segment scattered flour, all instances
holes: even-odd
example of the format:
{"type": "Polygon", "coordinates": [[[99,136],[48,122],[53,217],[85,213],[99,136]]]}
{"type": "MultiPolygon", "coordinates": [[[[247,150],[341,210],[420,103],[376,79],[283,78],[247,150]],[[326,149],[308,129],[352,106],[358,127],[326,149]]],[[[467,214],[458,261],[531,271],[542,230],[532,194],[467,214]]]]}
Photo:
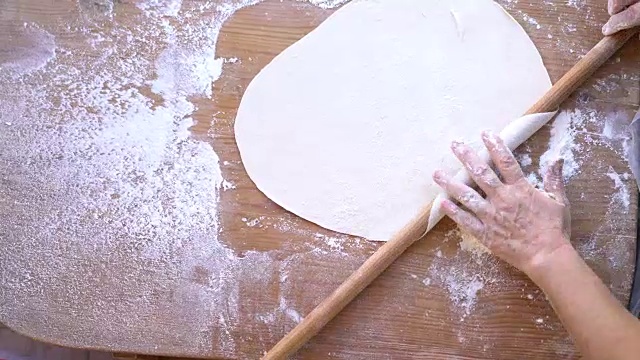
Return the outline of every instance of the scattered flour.
{"type": "Polygon", "coordinates": [[[434,283],[445,288],[448,294],[452,311],[459,316],[458,320],[462,321],[472,313],[478,300],[478,294],[480,290],[484,288],[486,280],[481,274],[475,274],[471,271],[455,269],[452,264],[447,270],[436,268],[438,267],[432,265],[429,272],[429,276],[423,280],[423,284],[428,287],[434,283]]]}
{"type": "Polygon", "coordinates": [[[280,299],[280,306],[279,308],[281,312],[285,314],[288,318],[296,324],[300,323],[303,319],[303,315],[302,317],[299,312],[288,306],[287,302],[285,298],[281,296],[280,299]]]}
{"type": "MultiPolygon", "coordinates": [[[[595,232],[585,239],[577,239],[576,247],[584,258],[595,265],[605,259],[609,262],[607,267],[600,267],[599,273],[614,293],[621,297],[627,296],[630,278],[624,275],[632,272],[634,268],[629,268],[629,264],[633,264],[634,252],[629,247],[631,242],[627,236],[619,235],[629,233],[629,228],[635,226],[627,214],[631,211],[631,192],[636,190],[628,169],[614,169],[609,163],[593,157],[590,150],[594,147],[605,148],[620,159],[626,159],[629,148],[629,140],[628,125],[631,115],[622,111],[597,111],[586,108],[581,111],[569,111],[564,115],[569,117],[568,123],[561,121],[561,128],[571,135],[569,140],[563,137],[555,137],[561,140],[554,144],[562,144],[560,153],[570,159],[570,163],[589,167],[591,178],[607,179],[612,182],[611,194],[593,193],[588,200],[582,193],[579,201],[601,201],[608,202],[607,212],[603,214],[594,214],[594,218],[599,224],[595,232]],[[575,146],[578,140],[584,146],[575,146]],[[614,279],[627,279],[622,281],[614,281],[614,279]]],[[[555,148],[552,140],[550,148],[555,148]]],[[[582,170],[578,167],[578,174],[582,170]]]]}
{"type": "MultiPolygon", "coordinates": [[[[240,324],[241,276],[252,278],[242,286],[263,286],[273,280],[269,270],[275,265],[283,289],[277,305],[259,310],[254,317],[262,323],[272,324],[283,315],[295,324],[304,319],[288,296],[292,289],[286,278],[308,258],[345,255],[345,237],[308,233],[309,237],[330,249],[319,251],[317,247],[277,265],[277,253],[247,252],[240,257],[224,245],[220,238],[220,215],[216,206],[221,192],[236,188],[222,177],[220,158],[208,143],[193,138],[189,130],[199,113],[198,101],[212,98],[212,84],[221,76],[223,63],[240,63],[239,58],[216,58],[216,42],[222,23],[240,8],[254,4],[259,0],[235,0],[194,2],[145,0],[135,3],[142,13],[135,23],[119,23],[111,2],[106,2],[102,18],[115,21],[114,26],[101,26],[96,15],[87,22],[69,23],[63,28],[42,29],[36,24],[23,24],[14,31],[31,43],[11,58],[0,58],[0,85],[17,99],[14,103],[0,103],[0,122],[7,126],[0,131],[0,182],[11,186],[0,188],[0,199],[19,199],[12,214],[5,214],[13,225],[7,230],[22,258],[8,264],[0,272],[12,275],[9,285],[24,297],[11,300],[28,302],[44,284],[83,268],[65,255],[70,251],[92,260],[116,259],[111,255],[118,239],[125,239],[128,255],[143,258],[144,264],[121,264],[132,267],[130,278],[119,279],[138,299],[122,304],[107,302],[99,291],[100,273],[83,285],[70,279],[63,301],[73,303],[75,292],[84,291],[98,302],[103,313],[95,315],[106,323],[144,324],[144,318],[157,312],[151,299],[154,290],[173,292],[176,299],[193,305],[193,312],[178,315],[197,322],[196,348],[220,348],[227,357],[237,356],[234,329],[240,324]],[[159,267],[168,279],[197,279],[196,283],[182,281],[175,284],[139,284],[151,267],[159,267]],[[78,55],[72,44],[51,34],[67,33],[83,34],[94,52],[78,55]],[[38,237],[54,244],[50,254],[40,253],[38,237]],[[58,261],[56,265],[39,268],[28,260],[58,261]],[[54,232],[61,231],[70,243],[61,244],[54,232]],[[215,322],[223,326],[219,333],[209,327],[215,322]]],[[[487,285],[508,281],[500,265],[488,258],[479,262],[477,255],[459,252],[454,257],[436,256],[423,283],[443,287],[450,296],[452,310],[463,320],[473,312],[480,294],[489,290],[487,285]]],[[[620,151],[621,135],[612,117],[588,110],[563,111],[554,122],[549,148],[539,161],[544,167],[559,156],[565,158],[565,180],[579,174],[587,152],[575,136],[590,135],[586,127],[604,119],[602,133],[590,140],[620,151]]],[[[626,178],[612,169],[606,174],[614,182],[611,211],[629,208],[629,193],[623,182],[626,178]]],[[[248,228],[273,227],[285,233],[300,231],[298,226],[287,219],[242,218],[248,228]]],[[[583,250],[593,256],[604,253],[616,263],[622,259],[608,249],[596,249],[595,243],[586,242],[583,250]]],[[[329,8],[343,5],[347,0],[308,0],[319,7],[329,8]]],[[[537,20],[522,12],[522,18],[537,29],[542,28],[537,20]]],[[[605,81],[594,84],[602,91],[617,90],[605,81]]],[[[585,0],[568,0],[568,5],[582,10],[585,0]]],[[[524,167],[532,164],[528,154],[520,159],[524,167]]],[[[581,53],[585,50],[574,43],[569,51],[581,53]]],[[[540,183],[537,174],[530,175],[532,181],[540,183]]],[[[504,0],[509,5],[518,0],[504,0]]]]}
{"type": "Polygon", "coordinates": [[[613,151],[619,156],[626,159],[626,153],[630,136],[628,132],[628,117],[625,113],[617,111],[611,112],[601,112],[586,107],[582,109],[566,110],[558,114],[552,125],[548,150],[540,157],[540,176],[544,175],[549,167],[555,160],[562,158],[565,162],[563,175],[566,182],[581,172],[581,167],[590,156],[590,148],[594,146],[603,146],[613,151]]]}
{"type": "Polygon", "coordinates": [[[468,281],[459,281],[455,274],[451,274],[447,275],[445,282],[452,301],[455,303],[460,304],[464,310],[463,317],[469,315],[473,306],[474,306],[477,301],[478,292],[484,287],[484,280],[477,274],[469,274],[463,273],[463,276],[468,276],[468,281]]]}
{"type": "Polygon", "coordinates": [[[527,175],[527,181],[535,187],[539,189],[542,189],[544,185],[541,177],[537,174],[533,172],[527,175]]]}
{"type": "MultiPolygon", "coordinates": [[[[2,240],[15,249],[10,260],[1,255],[0,281],[13,292],[11,297],[0,295],[0,314],[19,313],[24,308],[38,309],[40,299],[53,298],[72,309],[80,292],[95,304],[93,318],[105,325],[105,332],[118,332],[107,328],[150,329],[155,314],[161,313],[189,324],[196,331],[184,335],[161,332],[167,343],[181,342],[194,349],[193,355],[215,351],[222,357],[242,357],[236,345],[243,288],[267,287],[277,274],[282,255],[276,252],[245,252],[240,256],[223,244],[218,203],[222,191],[232,191],[236,186],[222,178],[220,158],[210,145],[214,136],[193,137],[189,130],[204,113],[199,103],[211,101],[214,83],[221,76],[223,63],[239,63],[239,58],[216,58],[217,38],[222,25],[236,10],[259,2],[251,0],[200,1],[195,2],[144,0],[135,3],[140,13],[124,19],[117,13],[118,1],[75,2],[65,21],[46,27],[31,23],[10,25],[17,42],[9,44],[15,51],[0,55],[0,94],[9,101],[0,103],[0,202],[15,201],[0,208],[12,210],[1,214],[7,226],[3,227],[2,240]],[[105,282],[113,281],[131,292],[116,302],[111,294],[104,294],[105,282]],[[124,269],[125,276],[114,280],[106,272],[115,266],[124,269]],[[91,277],[76,276],[85,272],[88,264],[93,264],[91,277]],[[168,308],[157,309],[159,304],[175,304],[168,308]]],[[[280,293],[287,309],[266,306],[254,312],[267,319],[282,313],[297,321],[303,317],[293,309],[287,290],[280,293]]],[[[313,238],[315,248],[328,248],[341,256],[346,252],[344,238],[313,238]]],[[[78,328],[75,340],[91,345],[96,340],[91,329],[78,328]]],[[[42,328],[43,333],[65,326],[66,318],[50,318],[42,328]]],[[[313,1],[323,8],[337,6],[345,1],[313,1]]],[[[139,352],[151,351],[156,345],[139,342],[139,352]]],[[[313,258],[317,256],[309,250],[299,256],[313,258]]],[[[259,227],[259,220],[251,219],[248,225],[259,227]]]]}
{"type": "Polygon", "coordinates": [[[565,181],[570,179],[580,171],[581,159],[576,157],[576,153],[582,150],[582,144],[576,140],[576,136],[580,128],[584,126],[586,119],[581,110],[575,110],[573,111],[564,111],[558,114],[552,125],[550,142],[548,150],[541,156],[540,161],[541,166],[540,171],[540,176],[544,177],[549,168],[556,160],[561,158],[565,161],[563,173],[565,181]]]}
{"type": "MultiPolygon", "coordinates": [[[[500,261],[483,251],[458,251],[450,256],[436,256],[432,258],[432,262],[427,273],[422,282],[426,286],[435,286],[443,288],[447,292],[450,302],[450,308],[457,321],[464,322],[467,317],[472,315],[478,302],[478,296],[484,291],[490,293],[495,289],[487,286],[507,283],[511,281],[504,270],[504,265],[500,261]]],[[[462,239],[459,230],[452,230],[444,239],[462,239]]]]}
{"type": "Polygon", "coordinates": [[[540,24],[536,19],[527,14],[520,11],[519,11],[524,21],[532,25],[537,29],[541,29],[542,26],[540,24]]]}
{"type": "Polygon", "coordinates": [[[16,77],[34,72],[42,68],[50,61],[55,58],[55,37],[50,33],[40,28],[36,24],[28,23],[17,23],[7,22],[3,24],[4,38],[8,43],[3,44],[4,49],[11,49],[11,51],[0,52],[0,73],[4,72],[16,77]]]}
{"type": "Polygon", "coordinates": [[[621,88],[620,81],[622,76],[615,74],[611,74],[605,78],[601,78],[595,79],[595,83],[593,84],[593,88],[600,92],[605,93],[610,93],[617,90],[621,88]]]}
{"type": "Polygon", "coordinates": [[[518,156],[518,162],[520,163],[521,167],[527,167],[532,165],[533,163],[533,161],[530,154],[520,154],[522,155],[518,156]]]}
{"type": "Polygon", "coordinates": [[[569,23],[571,24],[566,24],[563,30],[566,33],[573,33],[577,31],[577,26],[578,25],[574,24],[569,23]]]}
{"type": "Polygon", "coordinates": [[[321,7],[319,8],[327,9],[334,8],[344,4],[350,0],[307,0],[310,2],[315,5],[321,7]]]}
{"type": "Polygon", "coordinates": [[[160,0],[149,0],[137,3],[137,7],[145,12],[155,18],[162,17],[162,16],[175,17],[178,15],[182,5],[182,0],[170,0],[166,1],[160,0]]]}
{"type": "Polygon", "coordinates": [[[587,262],[591,262],[595,265],[601,263],[603,259],[607,260],[608,266],[600,269],[600,275],[614,293],[621,299],[627,298],[631,279],[628,275],[633,272],[633,268],[635,256],[634,248],[636,240],[620,234],[628,233],[629,227],[635,228],[634,222],[627,221],[630,208],[630,188],[635,189],[635,183],[624,182],[632,177],[627,174],[620,174],[610,167],[606,175],[613,183],[613,193],[608,197],[609,203],[606,213],[603,217],[598,219],[599,224],[595,232],[588,237],[577,243],[576,247],[580,254],[587,262]]]}
{"type": "Polygon", "coordinates": [[[568,5],[573,7],[577,9],[581,9],[585,7],[586,5],[586,0],[568,0],[567,3],[568,5]]]}
{"type": "Polygon", "coordinates": [[[615,192],[611,197],[611,205],[619,206],[625,214],[629,212],[630,206],[630,194],[629,190],[623,180],[628,180],[632,177],[627,173],[622,174],[618,174],[611,166],[606,175],[613,181],[614,185],[615,192]]]}

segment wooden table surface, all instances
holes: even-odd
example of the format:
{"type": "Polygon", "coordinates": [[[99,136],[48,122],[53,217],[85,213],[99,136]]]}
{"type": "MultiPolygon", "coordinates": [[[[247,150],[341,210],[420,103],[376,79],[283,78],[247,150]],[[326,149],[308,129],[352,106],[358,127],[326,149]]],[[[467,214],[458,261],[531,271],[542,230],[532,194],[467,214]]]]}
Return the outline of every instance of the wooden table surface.
{"type": "MultiPolygon", "coordinates": [[[[333,12],[304,2],[269,0],[238,10],[224,23],[216,47],[216,57],[227,59],[212,94],[188,98],[196,106],[190,141],[209,144],[218,156],[225,186],[211,190],[219,199],[215,229],[185,236],[170,231],[142,234],[115,231],[111,225],[120,213],[89,214],[85,208],[68,205],[79,184],[69,172],[56,179],[38,170],[79,154],[55,147],[38,153],[22,150],[37,147],[29,130],[62,132],[77,122],[110,122],[108,117],[95,120],[102,107],[89,108],[79,97],[65,103],[73,85],[60,79],[62,73],[94,74],[99,63],[108,75],[123,76],[106,65],[144,57],[151,70],[164,46],[161,29],[136,37],[138,27],[180,28],[189,23],[193,32],[224,14],[230,1],[183,1],[181,12],[195,14],[189,17],[166,13],[156,18],[141,16],[142,1],[10,0],[0,3],[0,64],[19,61],[31,44],[22,34],[28,28],[54,35],[57,55],[38,71],[17,77],[0,72],[0,150],[0,176],[0,321],[16,331],[44,341],[74,347],[157,355],[243,359],[256,358],[266,351],[378,248],[379,244],[327,231],[284,211],[259,192],[244,171],[234,139],[233,122],[241,96],[252,78],[276,55],[316,27],[333,12]],[[86,118],[70,120],[60,104],[86,108],[86,118]],[[148,255],[158,242],[165,245],[163,254],[148,255]]],[[[579,358],[569,338],[540,290],[521,273],[494,259],[475,256],[458,248],[459,235],[450,221],[445,220],[415,245],[297,354],[299,358],[399,359],[406,358],[508,359],[579,358]]],[[[624,128],[639,105],[640,42],[635,38],[562,107],[573,117],[572,130],[576,132],[575,157],[581,168],[569,179],[568,190],[573,207],[572,242],[623,303],[628,299],[635,259],[637,192],[623,156],[625,139],[624,128]]],[[[558,1],[500,1],[535,41],[554,82],[601,38],[599,28],[607,18],[604,0],[558,1]]],[[[532,173],[549,143],[549,125],[518,149],[522,159],[533,158],[525,170],[532,173]]],[[[149,84],[157,77],[152,71],[130,85],[150,100],[154,109],[167,106],[149,84]]],[[[114,85],[106,81],[94,89],[108,94],[114,85]]],[[[338,54],[327,54],[327,67],[340,61],[338,54]]],[[[112,202],[124,201],[114,194],[112,202]]]]}

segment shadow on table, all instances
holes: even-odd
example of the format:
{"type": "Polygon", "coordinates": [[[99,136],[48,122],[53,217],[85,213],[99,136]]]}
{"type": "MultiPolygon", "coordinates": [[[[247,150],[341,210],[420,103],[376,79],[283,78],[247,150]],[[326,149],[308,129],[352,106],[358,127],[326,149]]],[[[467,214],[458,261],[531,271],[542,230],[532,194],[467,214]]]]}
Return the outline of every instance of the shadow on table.
{"type": "Polygon", "coordinates": [[[73,349],[55,346],[36,341],[24,336],[18,334],[0,324],[0,360],[112,360],[111,353],[73,349]]]}

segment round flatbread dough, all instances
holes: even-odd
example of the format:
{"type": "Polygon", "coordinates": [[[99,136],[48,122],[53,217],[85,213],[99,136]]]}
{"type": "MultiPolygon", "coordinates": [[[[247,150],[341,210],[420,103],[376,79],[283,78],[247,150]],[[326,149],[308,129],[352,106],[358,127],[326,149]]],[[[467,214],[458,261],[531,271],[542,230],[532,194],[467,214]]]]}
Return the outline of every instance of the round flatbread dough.
{"type": "Polygon", "coordinates": [[[551,87],[551,83],[538,51],[521,26],[498,5],[490,0],[360,0],[345,5],[315,30],[280,54],[255,77],[244,94],[235,123],[236,139],[245,168],[260,190],[282,207],[325,228],[374,240],[388,240],[437,195],[439,189],[432,179],[432,172],[440,168],[454,175],[461,167],[451,153],[449,143],[460,137],[479,149],[481,145],[479,135],[482,130],[499,131],[522,114],[551,87]]]}

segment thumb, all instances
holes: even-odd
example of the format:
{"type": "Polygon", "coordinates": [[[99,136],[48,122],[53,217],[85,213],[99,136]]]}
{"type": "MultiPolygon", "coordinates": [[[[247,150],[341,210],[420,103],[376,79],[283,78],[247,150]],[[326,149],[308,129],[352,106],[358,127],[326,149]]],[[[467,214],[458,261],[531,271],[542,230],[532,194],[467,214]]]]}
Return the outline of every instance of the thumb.
{"type": "Polygon", "coordinates": [[[629,6],[634,4],[638,2],[638,0],[609,0],[608,3],[608,11],[610,16],[612,16],[619,13],[629,6]]]}
{"type": "Polygon", "coordinates": [[[563,176],[564,159],[559,159],[551,166],[547,169],[543,180],[544,186],[544,190],[549,193],[553,195],[556,199],[566,205],[568,205],[568,200],[566,194],[564,185],[563,176]]]}
{"type": "Polygon", "coordinates": [[[602,30],[604,35],[607,36],[612,35],[617,32],[622,30],[634,27],[640,25],[640,2],[636,2],[636,3],[625,10],[612,16],[608,22],[604,25],[602,30]]]}

